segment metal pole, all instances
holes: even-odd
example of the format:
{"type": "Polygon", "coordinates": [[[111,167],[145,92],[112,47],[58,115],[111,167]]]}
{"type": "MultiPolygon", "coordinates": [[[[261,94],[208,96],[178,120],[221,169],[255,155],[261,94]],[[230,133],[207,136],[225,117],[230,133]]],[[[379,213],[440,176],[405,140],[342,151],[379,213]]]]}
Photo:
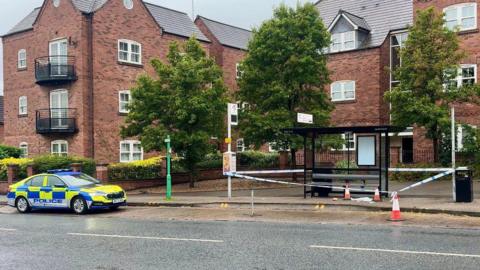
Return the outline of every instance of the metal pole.
{"type": "MultiPolygon", "coordinates": [[[[231,116],[229,113],[228,117],[227,132],[227,137],[229,141],[228,142],[228,152],[231,153],[231,116]]],[[[232,180],[230,174],[228,177],[228,199],[231,200],[232,196],[232,180]]]]}
{"type": "Polygon", "coordinates": [[[253,218],[254,214],[254,189],[252,189],[251,192],[251,215],[253,218]]]}
{"type": "Polygon", "coordinates": [[[165,141],[167,145],[167,156],[166,154],[167,162],[167,172],[166,179],[167,185],[166,196],[166,200],[171,200],[172,192],[171,172],[171,141],[170,136],[167,136],[167,138],[165,141]]]}
{"type": "Polygon", "coordinates": [[[452,167],[453,171],[452,176],[452,187],[453,201],[456,201],[456,183],[455,185],[456,179],[456,148],[456,141],[455,114],[455,110],[454,106],[452,106],[451,113],[451,140],[452,144],[451,148],[452,152],[451,151],[452,157],[452,167]]]}

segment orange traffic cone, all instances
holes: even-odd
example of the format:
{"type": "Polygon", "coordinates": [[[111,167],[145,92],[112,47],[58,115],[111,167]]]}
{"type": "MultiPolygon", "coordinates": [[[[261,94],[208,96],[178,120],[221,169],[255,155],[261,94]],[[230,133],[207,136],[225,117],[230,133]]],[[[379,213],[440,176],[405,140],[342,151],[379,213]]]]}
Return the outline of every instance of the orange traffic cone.
{"type": "Polygon", "coordinates": [[[390,221],[398,222],[399,221],[404,221],[404,219],[402,219],[401,214],[399,202],[399,198],[397,193],[395,191],[392,195],[392,200],[393,204],[392,209],[391,216],[389,220],[390,221]]]}
{"type": "Polygon", "coordinates": [[[344,200],[351,200],[351,197],[349,185],[347,183],[345,190],[344,196],[344,200]]]}
{"type": "Polygon", "coordinates": [[[383,201],[381,199],[380,193],[378,188],[376,188],[375,193],[373,199],[374,202],[379,202],[383,201]]]}

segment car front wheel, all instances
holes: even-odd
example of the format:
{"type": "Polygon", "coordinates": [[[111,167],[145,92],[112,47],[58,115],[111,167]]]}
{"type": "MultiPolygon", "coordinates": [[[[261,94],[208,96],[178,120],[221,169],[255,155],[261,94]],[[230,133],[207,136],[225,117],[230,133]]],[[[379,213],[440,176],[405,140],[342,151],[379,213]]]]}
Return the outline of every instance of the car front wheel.
{"type": "Polygon", "coordinates": [[[27,199],[23,197],[19,197],[16,202],[16,207],[18,212],[23,213],[28,213],[31,209],[27,199]]]}
{"type": "Polygon", "coordinates": [[[81,197],[76,197],[72,202],[72,208],[75,213],[79,215],[85,214],[86,213],[88,209],[86,201],[81,197]]]}

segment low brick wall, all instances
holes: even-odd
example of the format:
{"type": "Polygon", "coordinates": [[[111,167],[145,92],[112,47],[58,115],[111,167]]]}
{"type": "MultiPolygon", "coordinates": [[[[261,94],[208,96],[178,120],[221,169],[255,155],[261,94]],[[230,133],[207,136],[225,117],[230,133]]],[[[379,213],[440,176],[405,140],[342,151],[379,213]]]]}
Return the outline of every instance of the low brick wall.
{"type": "Polygon", "coordinates": [[[5,195],[7,193],[8,187],[9,186],[7,181],[0,181],[0,193],[1,195],[5,195]]]}

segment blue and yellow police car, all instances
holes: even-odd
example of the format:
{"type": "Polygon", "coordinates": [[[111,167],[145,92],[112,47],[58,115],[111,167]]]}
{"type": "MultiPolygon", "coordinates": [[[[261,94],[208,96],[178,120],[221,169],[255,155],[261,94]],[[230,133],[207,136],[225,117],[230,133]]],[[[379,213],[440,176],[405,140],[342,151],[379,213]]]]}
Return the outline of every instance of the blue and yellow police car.
{"type": "Polygon", "coordinates": [[[73,210],[77,214],[84,214],[92,209],[116,209],[121,206],[125,206],[127,202],[126,192],[120,187],[113,185],[101,185],[99,181],[92,177],[83,173],[66,170],[52,170],[45,174],[37,174],[10,186],[7,196],[8,204],[13,207],[16,207],[20,213],[26,213],[33,209],[59,209],[64,208],[73,210]]]}

